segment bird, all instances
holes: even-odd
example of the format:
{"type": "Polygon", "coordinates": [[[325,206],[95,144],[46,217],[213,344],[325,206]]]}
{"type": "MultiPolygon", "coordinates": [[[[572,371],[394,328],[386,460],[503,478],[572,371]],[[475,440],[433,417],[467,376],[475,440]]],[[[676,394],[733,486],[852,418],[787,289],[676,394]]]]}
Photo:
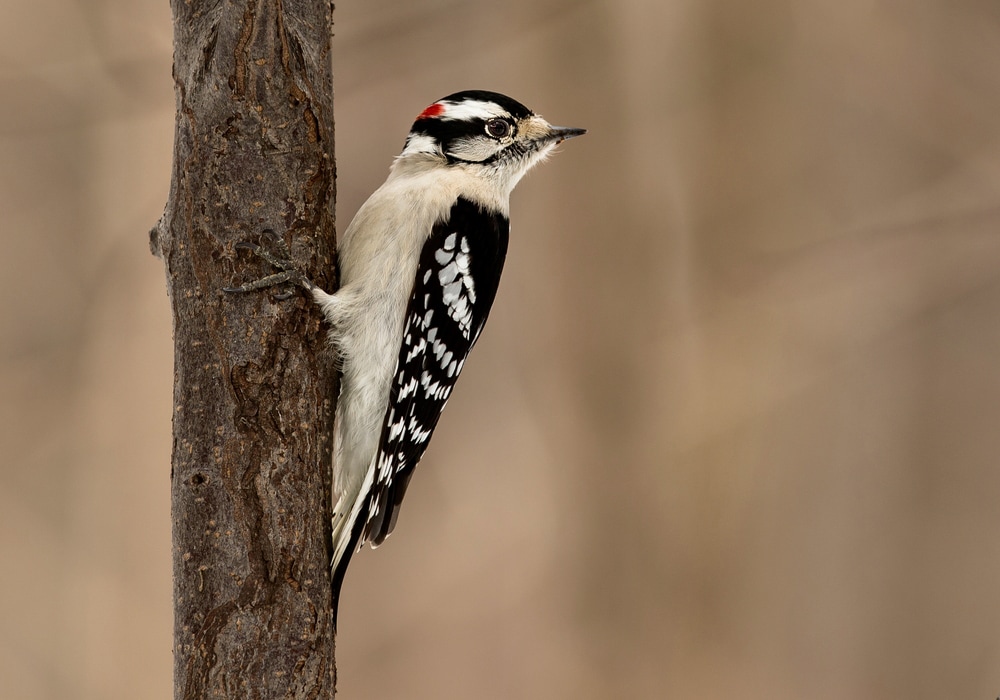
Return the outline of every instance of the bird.
{"type": "Polygon", "coordinates": [[[340,591],[352,555],[366,544],[378,547],[394,529],[409,481],[430,439],[469,354],[483,330],[496,295],[508,247],[510,193],[525,174],[549,156],[558,143],[586,133],[586,129],[554,126],[513,98],[486,90],[464,90],[436,100],[417,115],[385,182],[362,204],[339,242],[340,288],[327,294],[297,271],[283,245],[276,255],[255,244],[243,244],[282,271],[225,291],[245,292],[292,280],[306,288],[330,326],[329,339],[336,351],[341,377],[335,421],[331,576],[335,623],[340,591]]]}

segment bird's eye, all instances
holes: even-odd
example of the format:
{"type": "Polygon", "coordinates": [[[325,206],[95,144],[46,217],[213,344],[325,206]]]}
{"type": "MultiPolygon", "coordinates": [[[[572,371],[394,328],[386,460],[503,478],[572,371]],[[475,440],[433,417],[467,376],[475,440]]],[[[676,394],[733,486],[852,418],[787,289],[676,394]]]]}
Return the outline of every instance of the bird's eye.
{"type": "Polygon", "coordinates": [[[493,138],[500,139],[507,137],[511,131],[511,127],[510,123],[503,119],[499,118],[493,118],[486,121],[486,133],[493,138]]]}

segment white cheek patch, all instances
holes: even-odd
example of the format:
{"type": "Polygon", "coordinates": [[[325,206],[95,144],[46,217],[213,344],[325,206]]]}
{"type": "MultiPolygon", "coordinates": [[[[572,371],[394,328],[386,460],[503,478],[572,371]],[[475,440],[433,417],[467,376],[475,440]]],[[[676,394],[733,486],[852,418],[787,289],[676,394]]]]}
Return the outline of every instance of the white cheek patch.
{"type": "Polygon", "coordinates": [[[463,160],[475,162],[481,162],[493,156],[499,149],[497,143],[484,137],[482,138],[463,138],[454,140],[448,150],[448,155],[463,160]]]}

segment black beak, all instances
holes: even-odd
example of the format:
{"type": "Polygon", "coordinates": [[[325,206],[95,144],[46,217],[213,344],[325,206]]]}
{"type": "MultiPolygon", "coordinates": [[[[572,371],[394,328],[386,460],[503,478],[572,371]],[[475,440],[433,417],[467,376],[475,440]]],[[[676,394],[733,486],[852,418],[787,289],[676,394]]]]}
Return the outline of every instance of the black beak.
{"type": "Polygon", "coordinates": [[[582,135],[587,133],[587,129],[568,127],[561,127],[555,126],[551,128],[551,133],[550,138],[555,139],[558,143],[570,138],[582,135]]]}

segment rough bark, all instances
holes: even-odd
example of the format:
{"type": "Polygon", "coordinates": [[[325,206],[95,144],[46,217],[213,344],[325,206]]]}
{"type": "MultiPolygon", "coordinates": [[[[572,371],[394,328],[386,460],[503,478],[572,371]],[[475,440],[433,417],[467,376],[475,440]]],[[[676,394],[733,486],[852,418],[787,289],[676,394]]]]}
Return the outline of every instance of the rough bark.
{"type": "Polygon", "coordinates": [[[151,234],[151,247],[165,262],[174,323],[175,374],[171,484],[172,492],[176,698],[333,698],[336,680],[329,572],[330,460],[335,373],[318,311],[300,292],[280,301],[270,292],[227,294],[220,290],[272,272],[261,260],[233,247],[239,241],[261,241],[264,229],[283,236],[301,270],[327,290],[335,283],[333,119],[332,74],[329,53],[333,6],[322,0],[246,0],[222,2],[172,0],[177,115],[171,192],[163,218],[151,234]]]}

